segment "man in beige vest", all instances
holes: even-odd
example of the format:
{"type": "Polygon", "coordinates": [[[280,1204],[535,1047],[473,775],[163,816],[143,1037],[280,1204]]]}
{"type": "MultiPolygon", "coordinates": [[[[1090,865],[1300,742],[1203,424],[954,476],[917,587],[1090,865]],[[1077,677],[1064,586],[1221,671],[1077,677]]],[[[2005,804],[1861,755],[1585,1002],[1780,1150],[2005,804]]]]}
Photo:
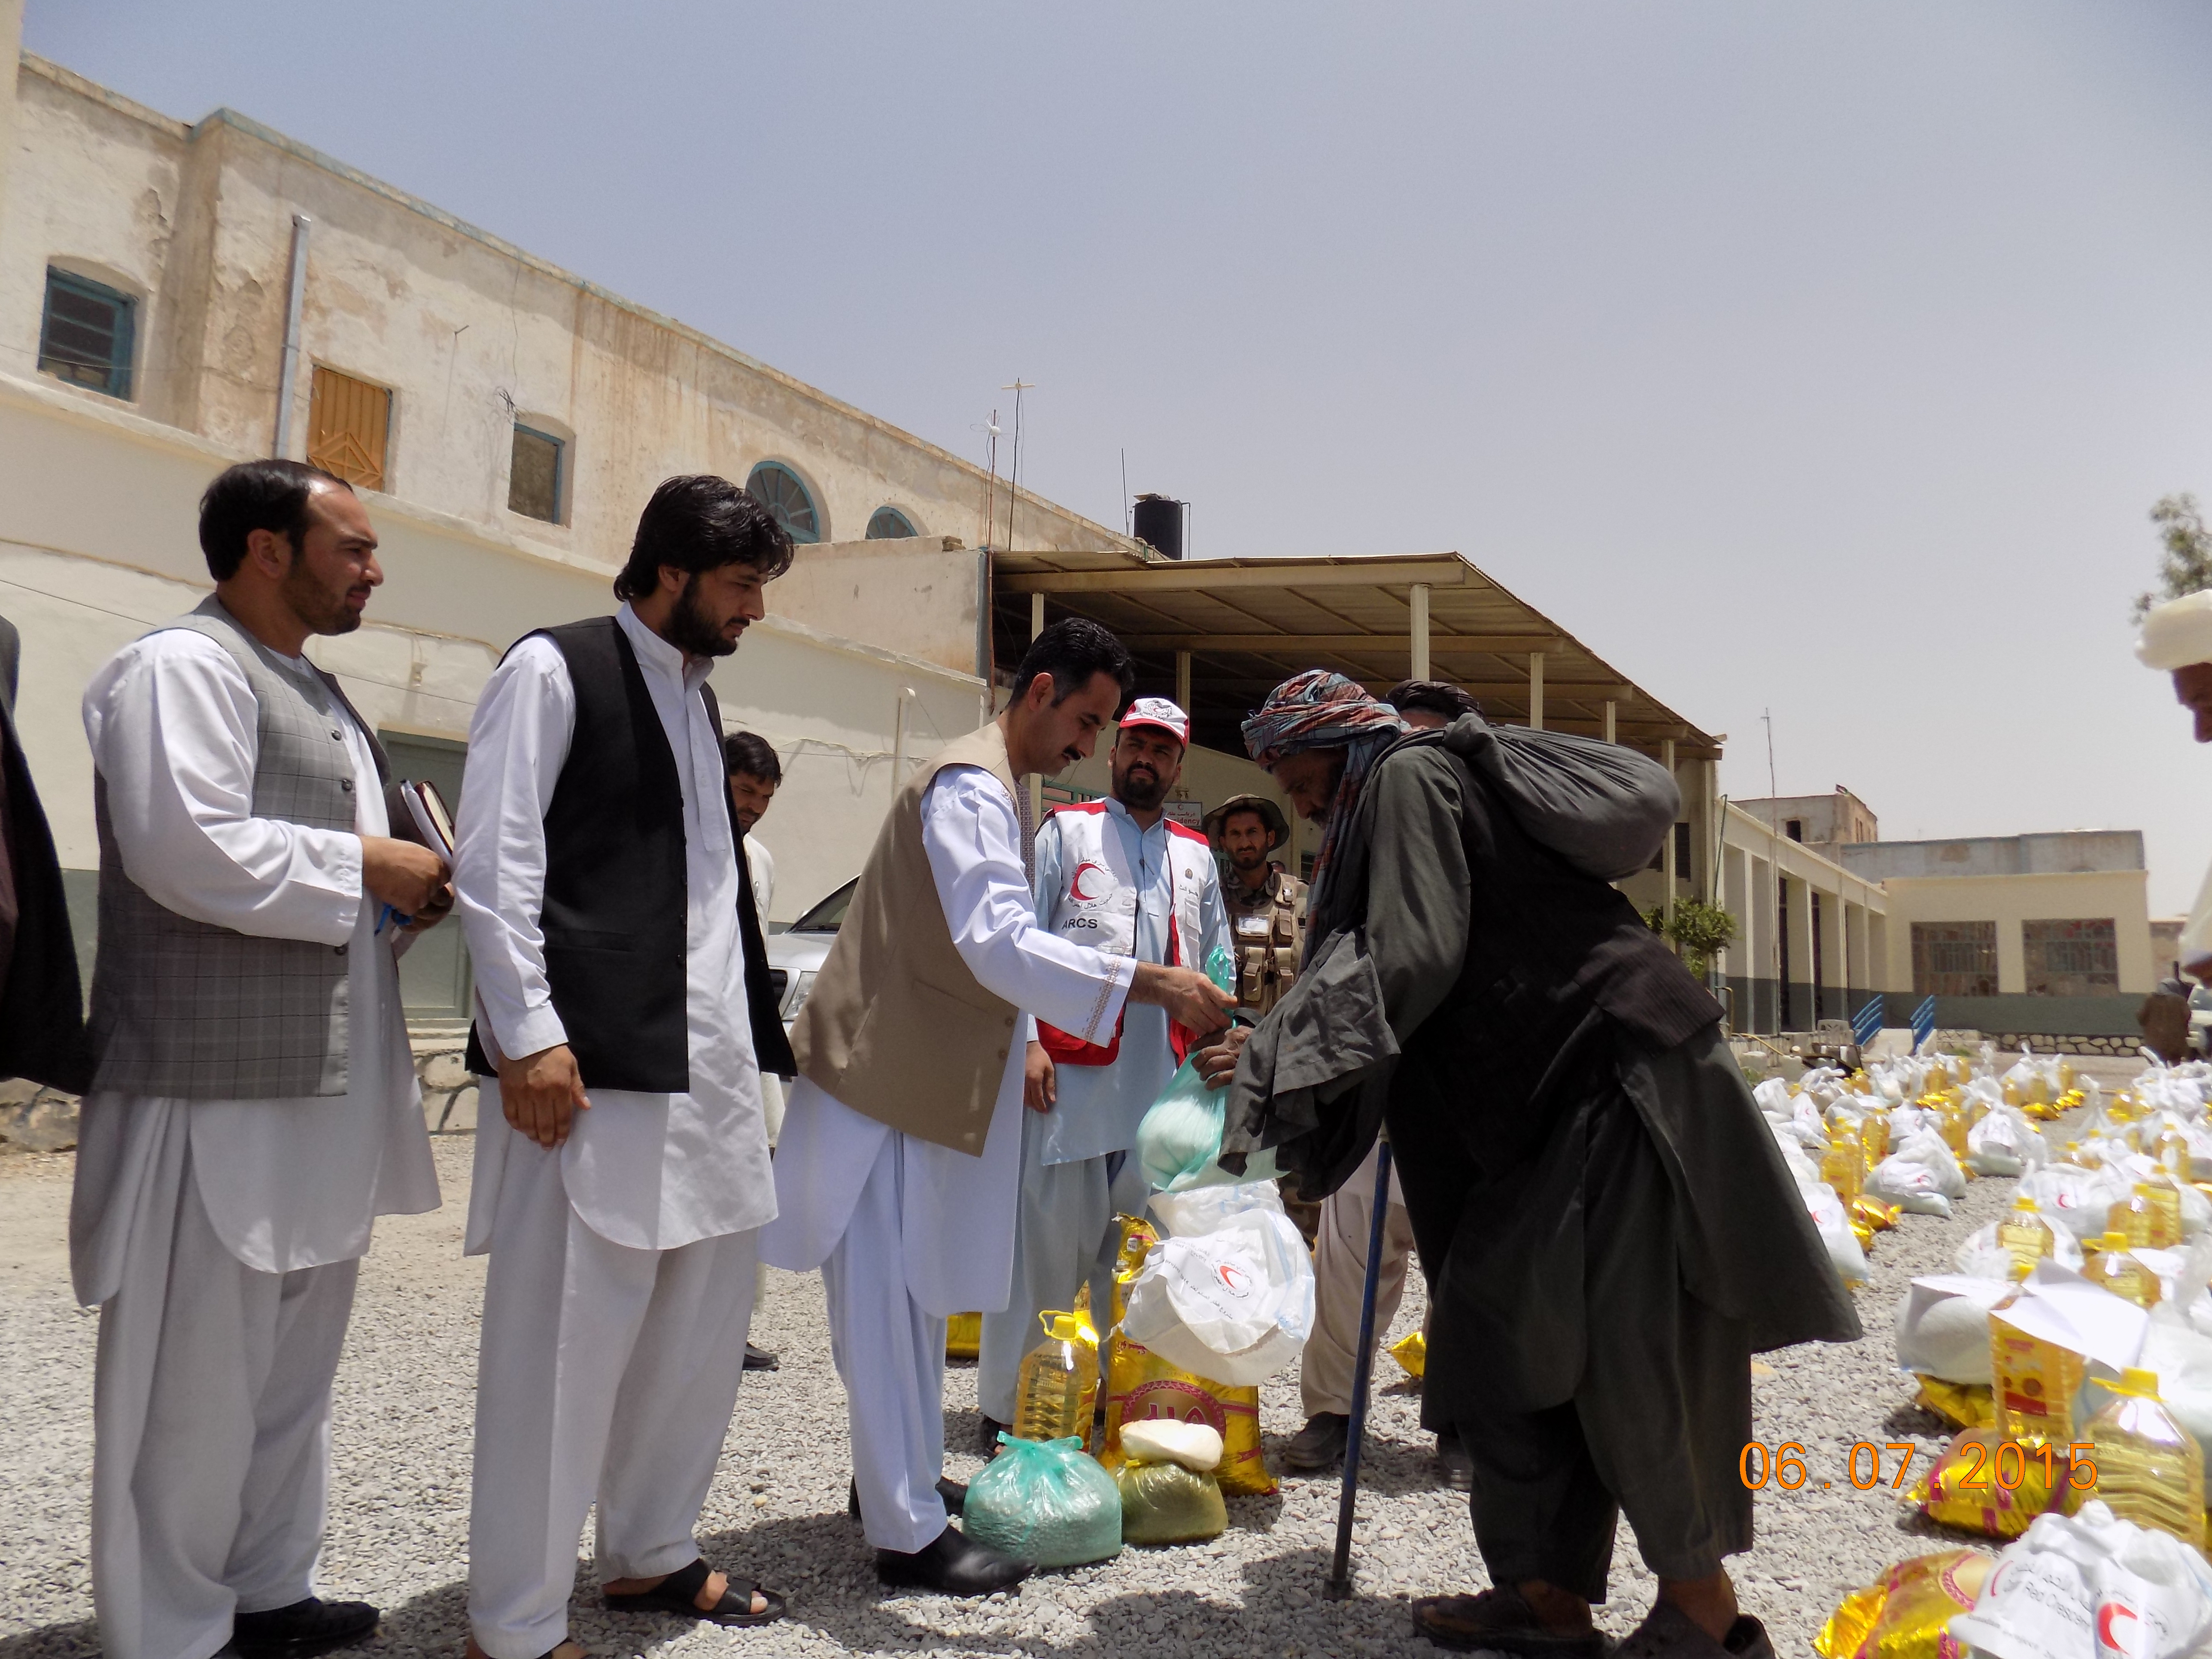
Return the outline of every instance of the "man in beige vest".
{"type": "Polygon", "coordinates": [[[1060,939],[1037,925],[1019,779],[1086,757],[1133,688],[1128,653],[1097,623],[1070,618],[1043,630],[1022,661],[1006,710],[983,729],[948,744],[899,788],[832,949],[793,1027],[798,1068],[775,1162],[778,1217],[762,1231],[763,1259],[789,1271],[823,1271],[836,1362],[848,1389],[856,1506],[883,1581],[965,1595],[988,1595],[1019,1581],[1028,1568],[964,1536],[945,1519],[965,1493],[943,1480],[942,1371],[948,1314],[1008,1305],[1019,1181],[1024,1054],[1036,1018],[1093,1042],[1113,1031],[1126,1001],[1155,1004],[1200,1033],[1224,1028],[1227,1000],[1197,971],[1109,956],[1060,939]]]}

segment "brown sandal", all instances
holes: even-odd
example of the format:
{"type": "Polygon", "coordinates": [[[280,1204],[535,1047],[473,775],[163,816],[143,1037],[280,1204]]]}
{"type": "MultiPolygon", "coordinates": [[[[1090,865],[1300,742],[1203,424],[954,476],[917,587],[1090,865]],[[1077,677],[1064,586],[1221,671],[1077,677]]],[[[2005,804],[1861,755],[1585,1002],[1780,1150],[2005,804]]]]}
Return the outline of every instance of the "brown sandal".
{"type": "Polygon", "coordinates": [[[1495,1651],[1520,1656],[1524,1659],[1606,1659],[1609,1644],[1595,1630],[1582,1635],[1563,1636],[1545,1629],[1524,1599],[1510,1588],[1493,1588],[1473,1595],[1452,1595],[1418,1598],[1411,1606],[1413,1632],[1438,1646],[1461,1651],[1495,1651]]]}

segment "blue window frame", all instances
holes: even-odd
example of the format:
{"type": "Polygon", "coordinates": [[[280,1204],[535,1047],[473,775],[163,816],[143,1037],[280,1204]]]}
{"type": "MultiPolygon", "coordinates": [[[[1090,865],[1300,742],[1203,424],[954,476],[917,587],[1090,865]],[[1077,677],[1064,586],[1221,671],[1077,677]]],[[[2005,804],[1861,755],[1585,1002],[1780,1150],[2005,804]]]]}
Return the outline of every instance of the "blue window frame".
{"type": "Polygon", "coordinates": [[[566,444],[562,439],[517,422],[513,431],[508,507],[511,511],[550,523],[561,524],[566,444]]]}
{"type": "Polygon", "coordinates": [[[794,471],[778,462],[762,462],[752,470],[745,487],[781,523],[795,544],[814,544],[823,539],[823,521],[810,491],[794,471]]]}
{"type": "Polygon", "coordinates": [[[48,270],[37,368],[64,380],[120,398],[131,398],[136,302],[130,295],[50,266],[48,270]]]}
{"type": "Polygon", "coordinates": [[[865,534],[866,539],[893,539],[914,538],[919,533],[907,516],[896,507],[885,506],[878,508],[868,520],[865,534]]]}

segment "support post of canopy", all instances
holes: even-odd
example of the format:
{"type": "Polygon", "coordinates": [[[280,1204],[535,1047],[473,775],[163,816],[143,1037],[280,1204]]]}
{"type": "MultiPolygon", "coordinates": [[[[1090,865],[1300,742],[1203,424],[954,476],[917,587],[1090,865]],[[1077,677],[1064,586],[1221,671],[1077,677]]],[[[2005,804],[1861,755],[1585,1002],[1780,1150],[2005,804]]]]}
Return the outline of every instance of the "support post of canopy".
{"type": "Polygon", "coordinates": [[[1410,678],[1425,680],[1430,678],[1430,606],[1431,587],[1428,583],[1413,583],[1410,591],[1410,678]]]}
{"type": "MultiPolygon", "coordinates": [[[[1665,886],[1663,904],[1665,920],[1671,924],[1675,912],[1677,877],[1676,860],[1676,836],[1670,823],[1662,850],[1662,865],[1665,886]]],[[[1662,740],[1662,763],[1671,780],[1676,775],[1676,743],[1673,738],[1662,740]]]]}
{"type": "Polygon", "coordinates": [[[1544,727],[1544,654],[1541,651],[1530,653],[1528,672],[1529,729],[1541,731],[1544,727]]]}
{"type": "Polygon", "coordinates": [[[1603,740],[1608,744],[1616,744],[1616,702],[1608,699],[1603,705],[1603,740]]]}
{"type": "Polygon", "coordinates": [[[1192,653],[1189,650],[1178,650],[1175,654],[1176,690],[1175,701],[1188,718],[1191,711],[1192,653]]]}

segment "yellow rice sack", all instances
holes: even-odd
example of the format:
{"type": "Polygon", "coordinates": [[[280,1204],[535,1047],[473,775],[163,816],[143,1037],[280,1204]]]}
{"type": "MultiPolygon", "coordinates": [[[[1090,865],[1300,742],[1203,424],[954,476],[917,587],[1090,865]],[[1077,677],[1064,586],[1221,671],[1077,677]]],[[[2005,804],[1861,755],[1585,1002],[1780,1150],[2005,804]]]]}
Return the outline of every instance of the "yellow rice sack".
{"type": "Polygon", "coordinates": [[[1265,1465],[1261,1447],[1257,1387],[1231,1387],[1185,1372],[1139,1345],[1118,1336],[1114,1340],[1101,1462],[1109,1469],[1118,1469],[1126,1460],[1121,1444],[1121,1424],[1163,1417],[1206,1424],[1222,1435],[1224,1450],[1215,1476],[1223,1492],[1232,1495],[1271,1495],[1278,1488],[1265,1465]]]}
{"type": "Polygon", "coordinates": [[[1948,1632],[1948,1620],[1972,1608],[1994,1562],[1990,1557],[1976,1550],[1956,1550],[1905,1560],[1888,1568],[1881,1582],[1847,1595],[1811,1642],[1821,1659],[1960,1659],[1962,1647],[1948,1632]]]}
{"type": "Polygon", "coordinates": [[[968,1312],[948,1316],[945,1355],[948,1359],[976,1359],[980,1354],[981,1312],[968,1312]]]}

